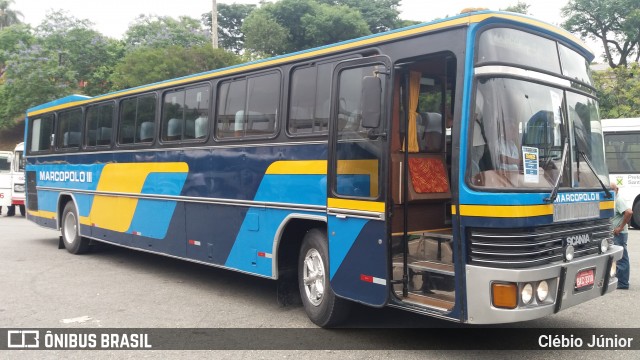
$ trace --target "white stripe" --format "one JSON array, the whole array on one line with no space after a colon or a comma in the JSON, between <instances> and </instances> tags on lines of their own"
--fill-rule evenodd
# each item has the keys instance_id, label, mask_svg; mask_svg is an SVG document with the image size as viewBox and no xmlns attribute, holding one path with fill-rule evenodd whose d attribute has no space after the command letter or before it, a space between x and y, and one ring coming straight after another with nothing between
<instances>
[{"instance_id":1,"label":"white stripe","mask_svg":"<svg viewBox=\"0 0 640 360\"><path fill-rule=\"evenodd\" d=\"M381 278L373 277L373 283L375 283L381 285L386 285L386 280Z\"/></svg>"}]
</instances>

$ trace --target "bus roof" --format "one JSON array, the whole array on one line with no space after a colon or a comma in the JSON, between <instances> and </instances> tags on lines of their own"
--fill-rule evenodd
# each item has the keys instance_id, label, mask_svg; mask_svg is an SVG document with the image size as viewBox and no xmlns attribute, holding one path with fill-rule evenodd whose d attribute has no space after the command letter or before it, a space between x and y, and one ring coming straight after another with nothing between
<instances>
[{"instance_id":1,"label":"bus roof","mask_svg":"<svg viewBox=\"0 0 640 360\"><path fill-rule=\"evenodd\" d=\"M566 30L536 19L517 13L494 11L486 10L461 14L456 16L415 25L378 34L371 35L315 48L214 70L136 87L101 95L93 98L80 95L72 95L27 109L27 117L78 105L105 100L122 96L160 89L162 88L211 79L245 71L254 70L325 55L329 55L388 42L438 30L463 26L491 21L500 21L516 23L533 28L562 39L573 45L575 49L590 61L595 57L582 41Z\"/></svg>"},{"instance_id":2,"label":"bus roof","mask_svg":"<svg viewBox=\"0 0 640 360\"><path fill-rule=\"evenodd\" d=\"M636 131L640 130L640 118L620 118L616 119L601 119L602 127L604 132L619 131Z\"/></svg>"}]
</instances>

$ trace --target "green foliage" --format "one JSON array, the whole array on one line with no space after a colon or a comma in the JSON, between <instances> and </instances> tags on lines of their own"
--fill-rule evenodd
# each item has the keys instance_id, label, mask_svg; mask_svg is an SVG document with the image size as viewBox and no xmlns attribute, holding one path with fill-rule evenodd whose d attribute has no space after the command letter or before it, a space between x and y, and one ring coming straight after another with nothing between
<instances>
[{"instance_id":1,"label":"green foliage","mask_svg":"<svg viewBox=\"0 0 640 360\"><path fill-rule=\"evenodd\" d=\"M574 33L579 33L582 37L600 41L604 48L606 60L612 68L619 66L626 66L631 58L635 53L635 61L639 61L640 55L640 0L570 0L562 10L562 17L568 19L561 25L567 30Z\"/></svg>"},{"instance_id":2,"label":"green foliage","mask_svg":"<svg viewBox=\"0 0 640 360\"><path fill-rule=\"evenodd\" d=\"M181 17L177 20L170 17L159 17L155 16L141 15L135 21L129 28L125 34L124 42L128 52L138 47L152 47L159 48L171 46L180 46L184 47L199 46L211 43L210 33L203 28L199 20L184 16Z\"/></svg>"},{"instance_id":3,"label":"green foliage","mask_svg":"<svg viewBox=\"0 0 640 360\"><path fill-rule=\"evenodd\" d=\"M593 76L598 92L600 108L600 114L602 118L615 118L640 117L640 64L633 63L628 66L619 66L614 69L609 69L605 71L594 72Z\"/></svg>"},{"instance_id":4,"label":"green foliage","mask_svg":"<svg viewBox=\"0 0 640 360\"><path fill-rule=\"evenodd\" d=\"M19 46L18 50L10 54L7 58L4 76L4 83L0 88L0 128L13 125L14 119L23 117L26 110L30 107L68 95L76 91L75 73L67 67L59 64L57 56L39 45Z\"/></svg>"},{"instance_id":5,"label":"green foliage","mask_svg":"<svg viewBox=\"0 0 640 360\"><path fill-rule=\"evenodd\" d=\"M331 43L369 34L368 26L359 12L344 6L337 7L319 3L313 0L282 0L275 3L264 3L262 7L253 11L246 19L242 28L246 38L246 48L251 52L256 52L260 54L275 55L307 49L312 47ZM337 29L331 29L333 25Z\"/></svg>"},{"instance_id":6,"label":"green foliage","mask_svg":"<svg viewBox=\"0 0 640 360\"><path fill-rule=\"evenodd\" d=\"M108 80L111 70L123 55L124 49L121 42L109 38L90 28L91 23L86 20L77 19L60 11L49 13L44 22L36 28L36 33L39 37L39 43L53 54L57 54L58 61L75 73L77 83L82 84L82 91L88 95L97 95L107 91L112 87Z\"/></svg>"},{"instance_id":7,"label":"green foliage","mask_svg":"<svg viewBox=\"0 0 640 360\"><path fill-rule=\"evenodd\" d=\"M164 47L142 47L131 51L116 65L110 80L113 85L113 90L129 88L160 81L233 65L239 63L240 59L234 54L221 49L213 49L211 44L187 48L175 45Z\"/></svg>"},{"instance_id":8,"label":"green foliage","mask_svg":"<svg viewBox=\"0 0 640 360\"><path fill-rule=\"evenodd\" d=\"M518 1L517 5L512 5L500 10L502 11L506 11L524 14L526 15L529 14L529 9L531 5L528 4L522 1Z\"/></svg>"},{"instance_id":9,"label":"green foliage","mask_svg":"<svg viewBox=\"0 0 640 360\"><path fill-rule=\"evenodd\" d=\"M218 38L219 46L225 49L232 51L237 54L241 54L244 49L245 36L242 30L242 25L247 17L257 6L253 4L217 4ZM202 21L205 27L210 29L212 25L211 16L211 11L202 15Z\"/></svg>"},{"instance_id":10,"label":"green foliage","mask_svg":"<svg viewBox=\"0 0 640 360\"><path fill-rule=\"evenodd\" d=\"M18 50L18 46L28 46L34 43L35 39L31 32L31 28L27 25L13 25L0 30L0 77L3 73L2 69L8 56Z\"/></svg>"},{"instance_id":11,"label":"green foliage","mask_svg":"<svg viewBox=\"0 0 640 360\"><path fill-rule=\"evenodd\" d=\"M305 30L305 37L308 39L307 46L312 47L320 46L358 37L363 35L369 33L369 28L358 11L343 5L339 6L320 5L315 14L305 14L301 19L301 23Z\"/></svg>"},{"instance_id":12,"label":"green foliage","mask_svg":"<svg viewBox=\"0 0 640 360\"><path fill-rule=\"evenodd\" d=\"M318 0L319 3L331 5L344 5L360 12L367 24L371 33L378 33L402 27L403 21L399 19L400 10L399 12L400 0Z\"/></svg>"}]
</instances>

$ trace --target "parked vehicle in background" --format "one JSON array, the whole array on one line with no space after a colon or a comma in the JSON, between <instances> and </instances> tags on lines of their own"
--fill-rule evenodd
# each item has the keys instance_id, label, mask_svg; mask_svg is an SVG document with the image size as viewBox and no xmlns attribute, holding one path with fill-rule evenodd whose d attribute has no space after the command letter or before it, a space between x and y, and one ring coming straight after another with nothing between
<instances>
[{"instance_id":1,"label":"parked vehicle in background","mask_svg":"<svg viewBox=\"0 0 640 360\"><path fill-rule=\"evenodd\" d=\"M21 215L26 215L25 206L25 171L24 148L24 144L23 142L16 145L13 153L11 165L12 188L11 201L11 205L19 207Z\"/></svg>"},{"instance_id":2,"label":"parked vehicle in background","mask_svg":"<svg viewBox=\"0 0 640 360\"><path fill-rule=\"evenodd\" d=\"M609 171L610 181L617 184L619 190L618 194L624 199L628 206L634 210L634 214L631 221L631 225L635 228L640 228L640 118L621 118L619 119L603 119L602 124L605 144L606 160Z\"/></svg>"},{"instance_id":3,"label":"parked vehicle in background","mask_svg":"<svg viewBox=\"0 0 640 360\"><path fill-rule=\"evenodd\" d=\"M0 151L0 207L9 207L11 204L11 187L12 182L10 168L11 170L12 153L8 151ZM0 208L0 210L8 210Z\"/></svg>"}]
</instances>

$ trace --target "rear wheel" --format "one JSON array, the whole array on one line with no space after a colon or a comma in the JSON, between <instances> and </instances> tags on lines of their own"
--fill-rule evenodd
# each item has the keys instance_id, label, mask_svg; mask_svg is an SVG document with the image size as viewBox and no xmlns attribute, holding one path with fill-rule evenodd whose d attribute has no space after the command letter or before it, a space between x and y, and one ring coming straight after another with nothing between
<instances>
[{"instance_id":1,"label":"rear wheel","mask_svg":"<svg viewBox=\"0 0 640 360\"><path fill-rule=\"evenodd\" d=\"M328 244L326 232L318 229L312 229L306 234L300 251L298 265L298 280L301 297L306 312L311 321L317 325L323 327L331 327L337 325L345 319L348 313L350 303L343 299L338 298L333 291L329 279Z\"/></svg>"},{"instance_id":2,"label":"rear wheel","mask_svg":"<svg viewBox=\"0 0 640 360\"><path fill-rule=\"evenodd\" d=\"M69 201L64 208L62 216L61 231L65 248L72 254L81 254L87 252L89 248L89 240L80 236L79 227L79 220L74 202Z\"/></svg>"}]
</instances>

